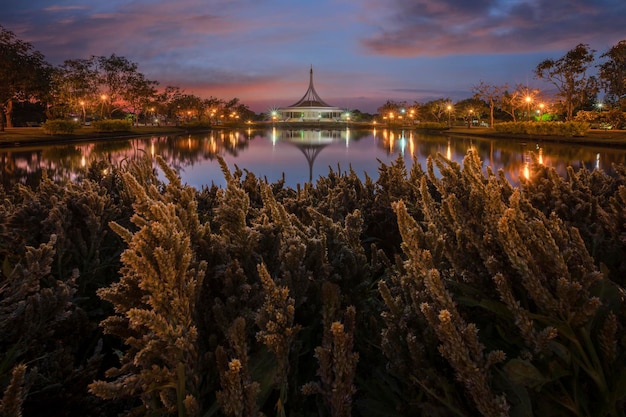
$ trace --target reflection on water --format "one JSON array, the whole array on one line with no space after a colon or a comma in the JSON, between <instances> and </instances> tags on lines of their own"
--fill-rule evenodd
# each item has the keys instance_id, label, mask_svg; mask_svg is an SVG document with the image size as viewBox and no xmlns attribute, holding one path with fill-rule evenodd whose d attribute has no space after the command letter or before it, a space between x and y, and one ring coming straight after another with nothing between
<instances>
[{"instance_id":1,"label":"reflection on water","mask_svg":"<svg viewBox=\"0 0 626 417\"><path fill-rule=\"evenodd\" d=\"M85 177L89 166L94 161L103 161L115 165L140 158L160 155L178 172L184 182L197 188L214 183L220 186L226 185L215 155L222 155L232 170L236 166L270 182L274 182L284 177L287 185L292 187L327 175L330 170L344 172L353 169L363 180L366 174L376 180L380 163L390 164L401 156L409 168L415 161L425 167L427 157L439 154L460 164L470 147L478 153L484 165L503 172L512 184L517 184L522 176L529 177L532 158L536 157L539 163L555 168L563 176L567 167L597 169L612 173L612 164L625 164L626 150L555 143L522 142L515 140L497 140L429 134L407 130L357 130L348 128L340 130L284 130L280 129L260 130L222 130L190 135L136 138L124 140L109 140L86 143L38 147L21 147L0 149L1 184L8 187L16 182L36 186L44 171L56 181L78 180Z\"/></svg>"}]
</instances>

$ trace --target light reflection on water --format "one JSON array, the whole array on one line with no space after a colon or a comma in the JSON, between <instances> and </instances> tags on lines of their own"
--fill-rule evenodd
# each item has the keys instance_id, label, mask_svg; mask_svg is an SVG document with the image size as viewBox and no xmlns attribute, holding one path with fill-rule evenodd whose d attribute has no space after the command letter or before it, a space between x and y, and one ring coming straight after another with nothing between
<instances>
[{"instance_id":1,"label":"light reflection on water","mask_svg":"<svg viewBox=\"0 0 626 417\"><path fill-rule=\"evenodd\" d=\"M200 189L203 185L215 184L223 187L225 183L216 155L223 156L231 171L238 167L270 182L278 181L285 175L286 185L292 187L328 175L330 170L345 172L352 168L362 180L366 174L376 181L381 162L388 165L401 156L409 169L414 160L425 169L427 158L438 153L460 164L470 147L477 151L485 167L489 166L495 171L501 169L512 184L517 184L521 176L529 174L528 166L534 154L541 163L554 168L563 176L567 167L597 169L612 173L612 163L625 164L626 150L546 142L542 143L427 134L411 130L358 130L346 128L339 130L219 130L189 135L137 138L125 140L106 140L97 142L28 148L24 147L0 149L1 183L6 186L19 182L35 186L45 169L51 178L59 181L76 180L84 177L92 161L103 160L111 164L119 164L129 160L160 155L178 172L183 182Z\"/></svg>"}]
</instances>

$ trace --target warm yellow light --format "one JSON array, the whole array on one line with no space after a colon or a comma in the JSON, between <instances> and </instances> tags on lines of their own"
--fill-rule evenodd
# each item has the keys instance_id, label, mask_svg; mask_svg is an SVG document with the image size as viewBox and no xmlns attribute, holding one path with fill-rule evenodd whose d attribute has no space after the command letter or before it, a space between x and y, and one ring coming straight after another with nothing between
<instances>
[{"instance_id":1,"label":"warm yellow light","mask_svg":"<svg viewBox=\"0 0 626 417\"><path fill-rule=\"evenodd\" d=\"M531 98L530 96L526 96L525 100L526 100L527 103L530 103L531 102Z\"/></svg>"},{"instance_id":2,"label":"warm yellow light","mask_svg":"<svg viewBox=\"0 0 626 417\"><path fill-rule=\"evenodd\" d=\"M105 101L106 99L107 101L107 95L103 94L102 96L101 94L101 100Z\"/></svg>"},{"instance_id":3,"label":"warm yellow light","mask_svg":"<svg viewBox=\"0 0 626 417\"><path fill-rule=\"evenodd\" d=\"M524 178L528 179L526 180L530 179L530 174L529 167L528 163L525 163L523 173Z\"/></svg>"}]
</instances>

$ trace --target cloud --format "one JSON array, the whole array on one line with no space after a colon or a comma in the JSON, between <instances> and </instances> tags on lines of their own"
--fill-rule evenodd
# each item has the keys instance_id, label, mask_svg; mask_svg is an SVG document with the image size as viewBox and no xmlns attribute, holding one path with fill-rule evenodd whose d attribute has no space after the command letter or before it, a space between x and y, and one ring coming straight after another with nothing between
<instances>
[{"instance_id":1,"label":"cloud","mask_svg":"<svg viewBox=\"0 0 626 417\"><path fill-rule=\"evenodd\" d=\"M623 18L626 14L626 3L621 0L598 0L592 3L579 0L536 0L532 1L498 0L481 0L468 2L463 0L392 0L384 3L370 1L369 16L375 16L367 23L374 28L372 35L361 38L361 44L369 54L405 57L487 53L523 53L540 50L564 50L573 48L579 43L598 42L604 44L617 42L623 34Z\"/></svg>"}]
</instances>

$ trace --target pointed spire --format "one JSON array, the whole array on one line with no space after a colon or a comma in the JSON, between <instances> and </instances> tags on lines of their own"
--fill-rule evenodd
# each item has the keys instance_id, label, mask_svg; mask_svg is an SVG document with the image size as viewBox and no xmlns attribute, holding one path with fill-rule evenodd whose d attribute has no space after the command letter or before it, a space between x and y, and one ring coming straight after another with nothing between
<instances>
[{"instance_id":1,"label":"pointed spire","mask_svg":"<svg viewBox=\"0 0 626 417\"><path fill-rule=\"evenodd\" d=\"M313 68L311 64L310 73L310 79L309 86L306 93L299 101L291 106L289 107L331 107L330 105L323 101L315 90L313 80Z\"/></svg>"}]
</instances>

